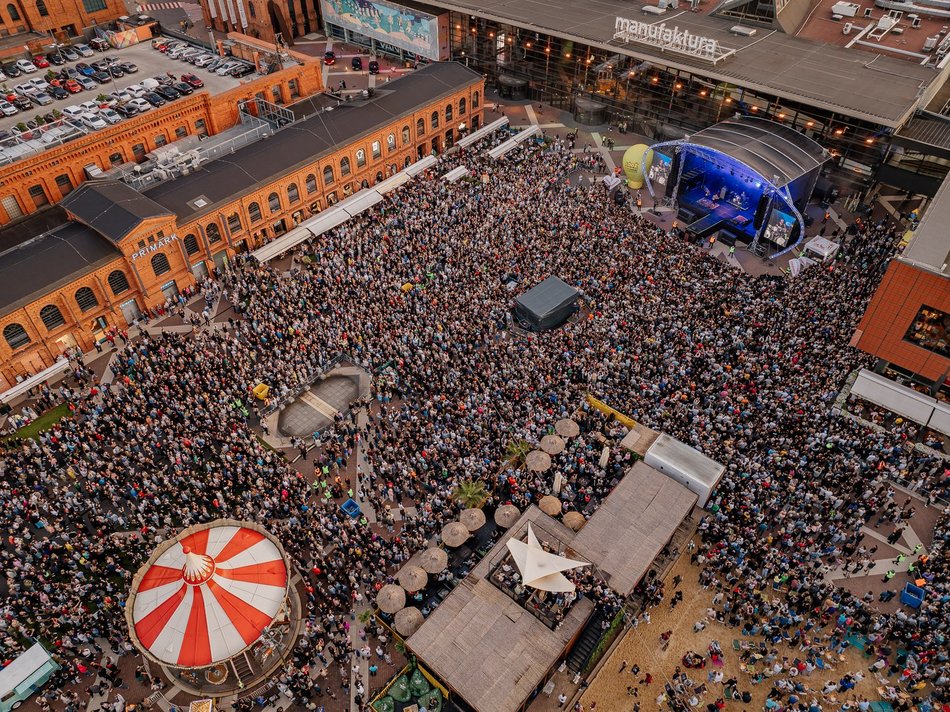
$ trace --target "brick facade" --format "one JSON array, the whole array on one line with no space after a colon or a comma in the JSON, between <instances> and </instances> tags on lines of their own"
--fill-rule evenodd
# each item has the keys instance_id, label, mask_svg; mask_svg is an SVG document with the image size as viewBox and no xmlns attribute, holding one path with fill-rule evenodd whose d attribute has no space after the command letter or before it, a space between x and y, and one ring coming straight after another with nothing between
<instances>
[{"instance_id":1,"label":"brick facade","mask_svg":"<svg viewBox=\"0 0 950 712\"><path fill-rule=\"evenodd\" d=\"M121 304L133 299L142 311L166 302L161 286L173 281L179 290L189 286L199 277L229 260L236 253L254 249L316 213L364 187L373 185L435 149L441 152L458 139L457 128L461 121L474 130L483 124L484 82L478 82L434 103L419 107L414 113L309 164L260 187L209 213L179 224L172 218L156 218L142 224L118 245L122 253L115 261L0 319L0 332L12 323L21 325L31 340L13 350L6 339L0 339L0 387L8 388L19 374L34 373L51 364L58 354L74 344L86 351L94 347L94 339L102 335L100 325L127 327ZM46 329L39 314L49 303L58 307L66 323L52 330ZM81 313L75 294L82 287L90 287L98 300L98 306ZM109 274L120 269L129 281L129 290L117 295L109 287ZM163 253L171 270L156 275L152 262Z\"/></svg>"},{"instance_id":2,"label":"brick facade","mask_svg":"<svg viewBox=\"0 0 950 712\"><path fill-rule=\"evenodd\" d=\"M0 4L0 34L4 37L32 32L48 36L51 32L60 39L79 36L84 28L108 23L127 13L124 3L120 0L8 0ZM24 51L21 45L15 53L4 53L4 56L24 57Z\"/></svg>"}]
</instances>

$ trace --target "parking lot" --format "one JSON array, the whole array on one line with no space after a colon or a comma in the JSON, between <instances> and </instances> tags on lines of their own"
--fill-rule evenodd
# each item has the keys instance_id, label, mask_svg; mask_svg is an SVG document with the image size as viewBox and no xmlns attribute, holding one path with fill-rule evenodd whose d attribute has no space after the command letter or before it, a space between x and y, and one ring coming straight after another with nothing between
<instances>
[{"instance_id":1,"label":"parking lot","mask_svg":"<svg viewBox=\"0 0 950 712\"><path fill-rule=\"evenodd\" d=\"M111 56L118 58L120 62L132 62L139 68L137 72L99 85L93 90L85 90L44 106L35 105L30 109L8 117L0 117L0 129L10 130L21 122L25 122L37 116L95 99L99 94L108 94L138 83L147 78L163 75L170 71L178 78L184 73L193 73L205 83L204 89L196 90L219 93L256 77L256 73L239 80L229 76L220 76L182 61L172 59L152 48L150 42L145 42L123 49L111 49L105 52L97 52L92 56L59 66L51 65L48 69L42 68L31 74L24 74L14 79L5 79L0 85L0 89L5 89L5 93L13 93L13 87L32 78L44 78L47 71L57 72L67 67L74 68L76 64L83 62L90 64Z\"/></svg>"}]
</instances>

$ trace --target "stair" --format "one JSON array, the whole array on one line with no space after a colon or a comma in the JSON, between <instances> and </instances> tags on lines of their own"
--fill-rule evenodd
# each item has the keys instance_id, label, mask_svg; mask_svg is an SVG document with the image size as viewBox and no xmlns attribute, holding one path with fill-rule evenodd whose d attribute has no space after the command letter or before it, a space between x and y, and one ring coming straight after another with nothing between
<instances>
[{"instance_id":1,"label":"stair","mask_svg":"<svg viewBox=\"0 0 950 712\"><path fill-rule=\"evenodd\" d=\"M573 672L577 673L581 672L601 638L602 630L601 625L603 618L601 610L596 610L588 621L577 642L572 649L567 659L567 666Z\"/></svg>"},{"instance_id":2,"label":"stair","mask_svg":"<svg viewBox=\"0 0 950 712\"><path fill-rule=\"evenodd\" d=\"M232 659L232 664L237 675L241 681L245 681L254 677L254 673L246 657L246 652L245 654L239 655Z\"/></svg>"}]
</instances>

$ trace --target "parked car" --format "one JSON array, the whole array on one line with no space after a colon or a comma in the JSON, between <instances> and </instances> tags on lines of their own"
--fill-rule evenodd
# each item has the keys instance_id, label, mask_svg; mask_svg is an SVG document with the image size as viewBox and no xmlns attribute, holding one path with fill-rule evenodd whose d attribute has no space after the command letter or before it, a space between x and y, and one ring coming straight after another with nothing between
<instances>
[{"instance_id":1,"label":"parked car","mask_svg":"<svg viewBox=\"0 0 950 712\"><path fill-rule=\"evenodd\" d=\"M189 85L194 88L202 88L204 85L203 81L195 75L187 73L181 75L181 80Z\"/></svg>"},{"instance_id":2,"label":"parked car","mask_svg":"<svg viewBox=\"0 0 950 712\"><path fill-rule=\"evenodd\" d=\"M45 56L41 55L37 55L33 57L32 62L37 68L48 68L50 65L50 63Z\"/></svg>"},{"instance_id":3,"label":"parked car","mask_svg":"<svg viewBox=\"0 0 950 712\"><path fill-rule=\"evenodd\" d=\"M224 76L230 73L236 67L240 66L241 62L235 61L231 61L220 66L215 72L218 76Z\"/></svg>"},{"instance_id":4,"label":"parked car","mask_svg":"<svg viewBox=\"0 0 950 712\"><path fill-rule=\"evenodd\" d=\"M80 59L80 55L71 47L62 47L60 51L63 56L68 62L77 61Z\"/></svg>"},{"instance_id":5,"label":"parked car","mask_svg":"<svg viewBox=\"0 0 950 712\"><path fill-rule=\"evenodd\" d=\"M51 64L55 66L60 66L64 65L66 60L64 58L59 52L51 52L46 54L46 58L49 62Z\"/></svg>"},{"instance_id":6,"label":"parked car","mask_svg":"<svg viewBox=\"0 0 950 712\"><path fill-rule=\"evenodd\" d=\"M78 107L86 113L91 114L95 114L99 112L101 107L100 108L99 102L90 100L79 104Z\"/></svg>"},{"instance_id":7,"label":"parked car","mask_svg":"<svg viewBox=\"0 0 950 712\"><path fill-rule=\"evenodd\" d=\"M254 67L250 65L245 63L241 63L240 65L234 68L229 72L230 76L238 78L246 76L251 74L255 71Z\"/></svg>"},{"instance_id":8,"label":"parked car","mask_svg":"<svg viewBox=\"0 0 950 712\"><path fill-rule=\"evenodd\" d=\"M0 142L4 142L14 138L14 134L10 131L6 130L0 130Z\"/></svg>"},{"instance_id":9,"label":"parked car","mask_svg":"<svg viewBox=\"0 0 950 712\"><path fill-rule=\"evenodd\" d=\"M71 79L78 80L83 75L74 68L70 67L67 67L60 71L60 76L67 79Z\"/></svg>"},{"instance_id":10,"label":"parked car","mask_svg":"<svg viewBox=\"0 0 950 712\"><path fill-rule=\"evenodd\" d=\"M183 52L176 57L180 61L188 61L191 59L196 59L206 53L204 50L199 48L192 48Z\"/></svg>"},{"instance_id":11,"label":"parked car","mask_svg":"<svg viewBox=\"0 0 950 712\"><path fill-rule=\"evenodd\" d=\"M186 95L190 94L194 92L194 88L185 82L180 81L173 84L172 87L176 90L182 95Z\"/></svg>"},{"instance_id":12,"label":"parked car","mask_svg":"<svg viewBox=\"0 0 950 712\"><path fill-rule=\"evenodd\" d=\"M143 98L136 98L128 102L127 106L133 107L141 113L148 111L153 107L148 101Z\"/></svg>"},{"instance_id":13,"label":"parked car","mask_svg":"<svg viewBox=\"0 0 950 712\"><path fill-rule=\"evenodd\" d=\"M324 65L330 66L334 65L336 61L334 51L329 50L324 53Z\"/></svg>"},{"instance_id":14,"label":"parked car","mask_svg":"<svg viewBox=\"0 0 950 712\"><path fill-rule=\"evenodd\" d=\"M142 112L129 103L119 103L113 110L123 118L130 118L137 115Z\"/></svg>"},{"instance_id":15,"label":"parked car","mask_svg":"<svg viewBox=\"0 0 950 712\"><path fill-rule=\"evenodd\" d=\"M90 77L81 76L75 80L85 89L90 90L96 89L97 85Z\"/></svg>"},{"instance_id":16,"label":"parked car","mask_svg":"<svg viewBox=\"0 0 950 712\"><path fill-rule=\"evenodd\" d=\"M81 106L75 105L71 105L62 109L61 113L65 118L73 120L79 121L86 112Z\"/></svg>"},{"instance_id":17,"label":"parked car","mask_svg":"<svg viewBox=\"0 0 950 712\"><path fill-rule=\"evenodd\" d=\"M94 49L100 52L104 52L109 50L112 46L106 40L99 38L94 38L90 40L89 45Z\"/></svg>"},{"instance_id":18,"label":"parked car","mask_svg":"<svg viewBox=\"0 0 950 712\"><path fill-rule=\"evenodd\" d=\"M84 44L77 44L72 46L78 54L82 57L90 57L94 55L94 51L88 46Z\"/></svg>"},{"instance_id":19,"label":"parked car","mask_svg":"<svg viewBox=\"0 0 950 712\"><path fill-rule=\"evenodd\" d=\"M19 77L23 74L16 65L17 64L9 64L1 66L3 72L7 77L11 79Z\"/></svg>"},{"instance_id":20,"label":"parked car","mask_svg":"<svg viewBox=\"0 0 950 712\"><path fill-rule=\"evenodd\" d=\"M34 91L35 91L35 87L31 84L27 82L23 82L25 83L18 84L14 86L13 90L16 95L27 96Z\"/></svg>"},{"instance_id":21,"label":"parked car","mask_svg":"<svg viewBox=\"0 0 950 712\"><path fill-rule=\"evenodd\" d=\"M87 113L82 116L81 123L86 127L92 130L100 130L107 127L108 125L106 121L95 114Z\"/></svg>"},{"instance_id":22,"label":"parked car","mask_svg":"<svg viewBox=\"0 0 950 712\"><path fill-rule=\"evenodd\" d=\"M4 100L0 100L0 112L5 116L12 116L17 114L18 110L11 103Z\"/></svg>"},{"instance_id":23,"label":"parked car","mask_svg":"<svg viewBox=\"0 0 950 712\"><path fill-rule=\"evenodd\" d=\"M87 63L79 62L75 67L77 71L81 74L85 76L90 77L94 74L96 70Z\"/></svg>"},{"instance_id":24,"label":"parked car","mask_svg":"<svg viewBox=\"0 0 950 712\"><path fill-rule=\"evenodd\" d=\"M159 94L163 98L168 101L173 101L183 96L172 86L161 86L155 89L155 93Z\"/></svg>"},{"instance_id":25,"label":"parked car","mask_svg":"<svg viewBox=\"0 0 950 712\"><path fill-rule=\"evenodd\" d=\"M122 62L117 65L121 70L127 74L135 73L138 72L138 66L131 62Z\"/></svg>"},{"instance_id":26,"label":"parked car","mask_svg":"<svg viewBox=\"0 0 950 712\"><path fill-rule=\"evenodd\" d=\"M92 63L91 65L95 70L99 72L103 72L108 71L109 66L110 66L108 62L103 59Z\"/></svg>"},{"instance_id":27,"label":"parked car","mask_svg":"<svg viewBox=\"0 0 950 712\"><path fill-rule=\"evenodd\" d=\"M50 84L43 78L38 77L30 79L28 83L35 87L38 90L42 92L48 91Z\"/></svg>"},{"instance_id":28,"label":"parked car","mask_svg":"<svg viewBox=\"0 0 950 712\"><path fill-rule=\"evenodd\" d=\"M120 60L117 56L113 55L109 55L103 58L108 64L112 66L120 64Z\"/></svg>"},{"instance_id":29,"label":"parked car","mask_svg":"<svg viewBox=\"0 0 950 712\"><path fill-rule=\"evenodd\" d=\"M193 48L189 45L183 43L170 49L166 52L167 56L173 59L176 59L183 54Z\"/></svg>"},{"instance_id":30,"label":"parked car","mask_svg":"<svg viewBox=\"0 0 950 712\"><path fill-rule=\"evenodd\" d=\"M47 124L51 123L55 123L58 119L57 115L51 111L43 115L44 120Z\"/></svg>"},{"instance_id":31,"label":"parked car","mask_svg":"<svg viewBox=\"0 0 950 712\"><path fill-rule=\"evenodd\" d=\"M111 108L102 108L99 113L98 116L109 124L112 125L119 123L122 119L121 115Z\"/></svg>"},{"instance_id":32,"label":"parked car","mask_svg":"<svg viewBox=\"0 0 950 712\"><path fill-rule=\"evenodd\" d=\"M133 84L125 88L125 91L129 94L134 98L139 98L143 96L143 95L149 90L138 84Z\"/></svg>"},{"instance_id":33,"label":"parked car","mask_svg":"<svg viewBox=\"0 0 950 712\"><path fill-rule=\"evenodd\" d=\"M61 100L69 97L70 95L68 91L64 87L60 86L51 86L49 93L53 98L57 100Z\"/></svg>"},{"instance_id":34,"label":"parked car","mask_svg":"<svg viewBox=\"0 0 950 712\"><path fill-rule=\"evenodd\" d=\"M151 91L161 85L161 82L156 78L146 78L140 81L141 87L147 91Z\"/></svg>"},{"instance_id":35,"label":"parked car","mask_svg":"<svg viewBox=\"0 0 950 712\"><path fill-rule=\"evenodd\" d=\"M151 40L151 47L156 50L165 45L167 45L170 40L167 38L162 37L158 37Z\"/></svg>"},{"instance_id":36,"label":"parked car","mask_svg":"<svg viewBox=\"0 0 950 712\"><path fill-rule=\"evenodd\" d=\"M204 54L196 59L193 63L196 67L205 67L211 63L216 59L215 55L208 54Z\"/></svg>"},{"instance_id":37,"label":"parked car","mask_svg":"<svg viewBox=\"0 0 950 712\"><path fill-rule=\"evenodd\" d=\"M103 71L97 71L92 77L92 79L101 84L111 81L112 76L108 73Z\"/></svg>"},{"instance_id":38,"label":"parked car","mask_svg":"<svg viewBox=\"0 0 950 712\"><path fill-rule=\"evenodd\" d=\"M40 106L47 106L53 103L53 99L48 93L44 92L36 92L30 95L30 99L36 104Z\"/></svg>"},{"instance_id":39,"label":"parked car","mask_svg":"<svg viewBox=\"0 0 950 712\"><path fill-rule=\"evenodd\" d=\"M12 98L12 101L8 95L8 99L12 102L15 107L21 111L27 111L32 109L33 105L32 101L28 98L24 96L16 96Z\"/></svg>"},{"instance_id":40,"label":"parked car","mask_svg":"<svg viewBox=\"0 0 950 712\"><path fill-rule=\"evenodd\" d=\"M153 78L155 82L157 82L158 86L169 86L174 83L174 75L157 75ZM146 80L142 81L143 86L146 86Z\"/></svg>"},{"instance_id":41,"label":"parked car","mask_svg":"<svg viewBox=\"0 0 950 712\"><path fill-rule=\"evenodd\" d=\"M380 66L378 60L370 60L368 67L369 74L375 75L379 73Z\"/></svg>"},{"instance_id":42,"label":"parked car","mask_svg":"<svg viewBox=\"0 0 950 712\"><path fill-rule=\"evenodd\" d=\"M362 71L363 65L362 58L358 56L354 56L351 61L351 68L355 71Z\"/></svg>"},{"instance_id":43,"label":"parked car","mask_svg":"<svg viewBox=\"0 0 950 712\"><path fill-rule=\"evenodd\" d=\"M67 79L64 84L65 89L71 94L75 94L81 92L84 88L74 79Z\"/></svg>"},{"instance_id":44,"label":"parked car","mask_svg":"<svg viewBox=\"0 0 950 712\"><path fill-rule=\"evenodd\" d=\"M21 72L29 74L38 71L37 67L31 62L27 60L21 59L16 61L16 66Z\"/></svg>"},{"instance_id":45,"label":"parked car","mask_svg":"<svg viewBox=\"0 0 950 712\"><path fill-rule=\"evenodd\" d=\"M127 102L134 98L128 91L124 90L118 90L111 93L111 96L115 98L119 103Z\"/></svg>"},{"instance_id":46,"label":"parked car","mask_svg":"<svg viewBox=\"0 0 950 712\"><path fill-rule=\"evenodd\" d=\"M166 104L165 99L154 91L151 91L144 94L142 98L150 104L155 107L160 107Z\"/></svg>"},{"instance_id":47,"label":"parked car","mask_svg":"<svg viewBox=\"0 0 950 712\"><path fill-rule=\"evenodd\" d=\"M120 78L124 76L125 72L117 65L109 66L108 73L114 78Z\"/></svg>"}]
</instances>

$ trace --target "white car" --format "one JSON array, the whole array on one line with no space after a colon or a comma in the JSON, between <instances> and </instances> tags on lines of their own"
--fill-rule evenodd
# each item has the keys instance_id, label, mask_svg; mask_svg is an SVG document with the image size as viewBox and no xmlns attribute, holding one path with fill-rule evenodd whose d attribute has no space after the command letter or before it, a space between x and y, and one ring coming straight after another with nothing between
<instances>
[{"instance_id":1,"label":"white car","mask_svg":"<svg viewBox=\"0 0 950 712\"><path fill-rule=\"evenodd\" d=\"M12 116L18 113L18 110L10 103L4 100L0 100L0 112L5 116Z\"/></svg>"},{"instance_id":2,"label":"white car","mask_svg":"<svg viewBox=\"0 0 950 712\"><path fill-rule=\"evenodd\" d=\"M31 62L26 60L21 59L16 61L15 65L21 72L29 74L29 73L33 73L38 71L37 67Z\"/></svg>"},{"instance_id":3,"label":"white car","mask_svg":"<svg viewBox=\"0 0 950 712\"><path fill-rule=\"evenodd\" d=\"M119 91L112 92L111 96L115 98L119 102L127 102L134 98L131 93L126 90L117 90Z\"/></svg>"},{"instance_id":4,"label":"white car","mask_svg":"<svg viewBox=\"0 0 950 712\"><path fill-rule=\"evenodd\" d=\"M90 57L94 55L94 51L88 46L84 44L78 44L73 46L73 49L80 54L81 57Z\"/></svg>"},{"instance_id":5,"label":"white car","mask_svg":"<svg viewBox=\"0 0 950 712\"><path fill-rule=\"evenodd\" d=\"M92 130L100 130L107 127L108 125L106 121L95 114L87 113L81 117L81 123L86 127Z\"/></svg>"},{"instance_id":6,"label":"white car","mask_svg":"<svg viewBox=\"0 0 950 712\"><path fill-rule=\"evenodd\" d=\"M129 94L134 98L141 98L146 92L147 94L149 90L138 84L134 84L125 88L125 92Z\"/></svg>"},{"instance_id":7,"label":"white car","mask_svg":"<svg viewBox=\"0 0 950 712\"><path fill-rule=\"evenodd\" d=\"M100 106L98 102L92 101L87 101L79 104L78 107L88 114L97 114L100 110Z\"/></svg>"},{"instance_id":8,"label":"white car","mask_svg":"<svg viewBox=\"0 0 950 712\"><path fill-rule=\"evenodd\" d=\"M241 62L236 61L232 61L224 64L219 67L215 72L217 75L222 76L226 75L232 70L237 67L241 65Z\"/></svg>"},{"instance_id":9,"label":"white car","mask_svg":"<svg viewBox=\"0 0 950 712\"><path fill-rule=\"evenodd\" d=\"M39 78L30 79L28 83L35 87L37 91L44 92L48 92L51 88L49 84L45 79Z\"/></svg>"},{"instance_id":10,"label":"white car","mask_svg":"<svg viewBox=\"0 0 950 712\"><path fill-rule=\"evenodd\" d=\"M169 50L166 54L169 58L176 59L182 54L192 48L191 46L186 44L182 44L175 47Z\"/></svg>"},{"instance_id":11,"label":"white car","mask_svg":"<svg viewBox=\"0 0 950 712\"><path fill-rule=\"evenodd\" d=\"M151 104L145 100L141 98L136 98L128 102L128 106L132 107L138 110L140 113L148 111L153 108Z\"/></svg>"},{"instance_id":12,"label":"white car","mask_svg":"<svg viewBox=\"0 0 950 712\"><path fill-rule=\"evenodd\" d=\"M194 61L194 65L197 67L204 67L208 65L216 59L216 55L206 54Z\"/></svg>"},{"instance_id":13,"label":"white car","mask_svg":"<svg viewBox=\"0 0 950 712\"><path fill-rule=\"evenodd\" d=\"M29 96L29 99L35 103L40 106L45 106L49 105L53 103L52 97L48 94L44 92L37 91Z\"/></svg>"},{"instance_id":14,"label":"white car","mask_svg":"<svg viewBox=\"0 0 950 712\"><path fill-rule=\"evenodd\" d=\"M113 125L122 121L122 117L117 112L110 108L100 109L98 117L102 119L108 124Z\"/></svg>"},{"instance_id":15,"label":"white car","mask_svg":"<svg viewBox=\"0 0 950 712\"><path fill-rule=\"evenodd\" d=\"M28 97L32 94L37 91L35 87L31 84L26 82L14 86L14 92L19 95Z\"/></svg>"},{"instance_id":16,"label":"white car","mask_svg":"<svg viewBox=\"0 0 950 712\"><path fill-rule=\"evenodd\" d=\"M70 120L80 121L85 113L85 110L79 106L75 105L71 105L62 109L63 116Z\"/></svg>"}]
</instances>

